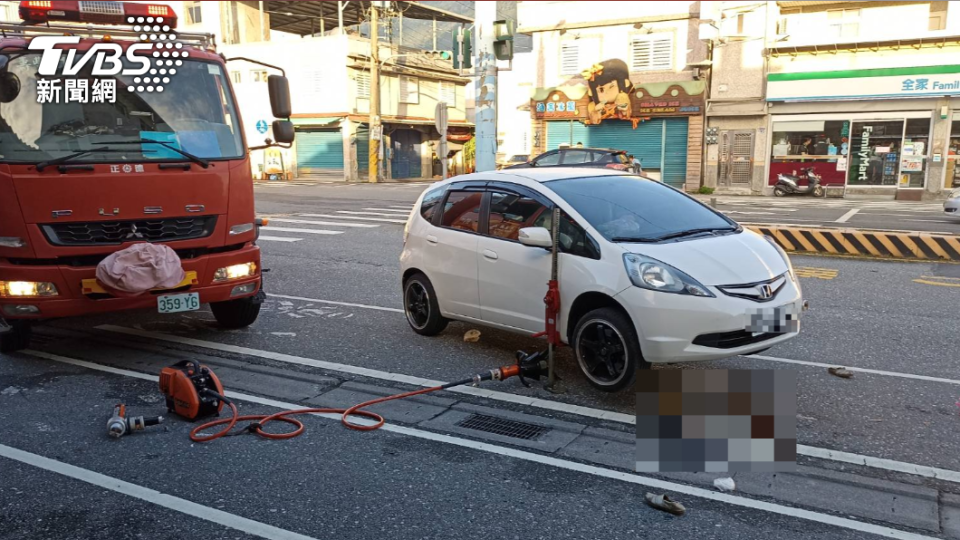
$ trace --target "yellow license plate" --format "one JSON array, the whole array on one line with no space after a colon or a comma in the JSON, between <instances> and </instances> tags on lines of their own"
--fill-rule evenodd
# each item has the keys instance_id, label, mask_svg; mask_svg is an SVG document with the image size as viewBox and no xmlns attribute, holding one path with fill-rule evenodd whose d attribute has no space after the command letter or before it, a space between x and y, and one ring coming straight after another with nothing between
<instances>
[{"instance_id":1,"label":"yellow license plate","mask_svg":"<svg viewBox=\"0 0 960 540\"><path fill-rule=\"evenodd\" d=\"M99 284L96 279L85 279L81 281L82 287L82 294L93 294L97 293L108 294ZM156 290L167 290L176 289L191 285L198 285L197 273L194 271L186 271L184 280L175 286L168 289L153 289Z\"/></svg>"}]
</instances>

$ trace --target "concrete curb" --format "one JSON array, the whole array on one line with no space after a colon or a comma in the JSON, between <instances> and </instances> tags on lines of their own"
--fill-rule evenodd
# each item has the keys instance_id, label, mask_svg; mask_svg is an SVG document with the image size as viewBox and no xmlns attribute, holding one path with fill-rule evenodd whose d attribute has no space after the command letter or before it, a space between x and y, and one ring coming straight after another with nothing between
<instances>
[{"instance_id":1,"label":"concrete curb","mask_svg":"<svg viewBox=\"0 0 960 540\"><path fill-rule=\"evenodd\" d=\"M913 232L885 231L873 231L854 229L839 229L815 228L761 224L743 224L744 227L760 234L772 237L785 251L897 259L960 261L960 236Z\"/></svg>"}]
</instances>

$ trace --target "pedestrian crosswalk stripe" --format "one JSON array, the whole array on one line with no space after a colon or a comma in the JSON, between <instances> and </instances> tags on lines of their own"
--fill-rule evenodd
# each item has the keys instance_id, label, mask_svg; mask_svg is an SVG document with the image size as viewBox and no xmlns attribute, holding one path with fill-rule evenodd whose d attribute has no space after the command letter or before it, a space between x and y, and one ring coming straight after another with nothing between
<instances>
[{"instance_id":1,"label":"pedestrian crosswalk stripe","mask_svg":"<svg viewBox=\"0 0 960 540\"><path fill-rule=\"evenodd\" d=\"M344 231L336 231L317 229L290 228L284 227L279 227L268 226L263 227L271 232L277 231L280 232L289 232L324 235L336 235L343 234Z\"/></svg>"},{"instance_id":2,"label":"pedestrian crosswalk stripe","mask_svg":"<svg viewBox=\"0 0 960 540\"><path fill-rule=\"evenodd\" d=\"M303 213L297 215L300 217L312 217L336 219L346 219L381 222L404 224L406 223L406 219L392 219L372 217L351 216L341 215L321 214Z\"/></svg>"},{"instance_id":3,"label":"pedestrian crosswalk stripe","mask_svg":"<svg viewBox=\"0 0 960 540\"><path fill-rule=\"evenodd\" d=\"M364 208L364 210L377 211L396 213L399 215L409 214L410 210L409 208L404 210L400 209L388 208Z\"/></svg>"},{"instance_id":4,"label":"pedestrian crosswalk stripe","mask_svg":"<svg viewBox=\"0 0 960 540\"><path fill-rule=\"evenodd\" d=\"M385 217L401 217L396 214L390 213L375 212L363 211L351 211L339 210L335 212L339 214L360 215L367 215Z\"/></svg>"},{"instance_id":5,"label":"pedestrian crosswalk stripe","mask_svg":"<svg viewBox=\"0 0 960 540\"><path fill-rule=\"evenodd\" d=\"M256 240L261 241L266 241L289 242L296 242L302 240L302 238L288 237L282 237L262 235Z\"/></svg>"},{"instance_id":6,"label":"pedestrian crosswalk stripe","mask_svg":"<svg viewBox=\"0 0 960 540\"><path fill-rule=\"evenodd\" d=\"M379 227L379 225L373 224L324 221L318 221L294 219L282 218L270 218L269 221L274 222L296 224L313 225L334 226L360 228L374 228Z\"/></svg>"}]
</instances>

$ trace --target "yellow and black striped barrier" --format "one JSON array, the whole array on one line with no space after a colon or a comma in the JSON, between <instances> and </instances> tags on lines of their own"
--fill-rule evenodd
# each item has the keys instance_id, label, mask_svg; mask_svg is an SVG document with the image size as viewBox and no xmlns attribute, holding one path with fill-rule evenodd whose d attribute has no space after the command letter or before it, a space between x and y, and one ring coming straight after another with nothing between
<instances>
[{"instance_id":1,"label":"yellow and black striped barrier","mask_svg":"<svg viewBox=\"0 0 960 540\"><path fill-rule=\"evenodd\" d=\"M960 261L960 236L911 232L816 228L754 224L743 224L746 228L775 239L779 245L789 252L802 252L854 256L908 259Z\"/></svg>"}]
</instances>

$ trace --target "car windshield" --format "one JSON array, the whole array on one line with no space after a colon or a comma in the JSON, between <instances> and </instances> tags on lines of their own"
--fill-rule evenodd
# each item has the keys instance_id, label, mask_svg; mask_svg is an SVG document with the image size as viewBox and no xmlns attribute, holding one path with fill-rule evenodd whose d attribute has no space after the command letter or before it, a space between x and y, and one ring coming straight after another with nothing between
<instances>
[{"instance_id":1,"label":"car windshield","mask_svg":"<svg viewBox=\"0 0 960 540\"><path fill-rule=\"evenodd\" d=\"M160 92L129 91L128 86L138 86L133 76L115 75L115 102L101 99L94 101L94 89L109 77L93 77L90 73L92 61L75 76L62 76L53 100L38 101L37 80L40 54L11 55L6 83L15 78L20 91L6 92L14 96L11 100L0 104L0 162L36 163L84 152L71 158L71 162L111 162L163 160L181 161L185 159L175 148L204 159L240 158L244 153L238 119L222 68L218 64L191 60L170 66L176 70ZM76 93L67 96L67 79L77 79L70 88L85 87L84 96ZM142 144L127 141L156 140L164 144Z\"/></svg>"},{"instance_id":2,"label":"car windshield","mask_svg":"<svg viewBox=\"0 0 960 540\"><path fill-rule=\"evenodd\" d=\"M731 232L738 229L738 225L690 197L658 182L630 176L603 176L556 180L544 184L566 201L578 212L602 235L608 240L618 242L649 242L717 231Z\"/></svg>"}]
</instances>

